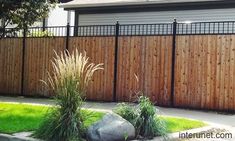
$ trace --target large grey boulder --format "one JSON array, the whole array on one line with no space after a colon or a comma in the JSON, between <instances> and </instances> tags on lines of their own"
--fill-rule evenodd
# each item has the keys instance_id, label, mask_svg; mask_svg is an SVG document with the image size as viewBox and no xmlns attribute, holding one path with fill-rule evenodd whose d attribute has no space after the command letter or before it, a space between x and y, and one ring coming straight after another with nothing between
<instances>
[{"instance_id":1,"label":"large grey boulder","mask_svg":"<svg viewBox=\"0 0 235 141\"><path fill-rule=\"evenodd\" d=\"M109 113L110 114L107 114L99 121L88 128L87 137L89 141L124 141L127 136L128 138L128 140L134 139L135 137L135 129L133 125L129 122L118 115Z\"/></svg>"}]
</instances>

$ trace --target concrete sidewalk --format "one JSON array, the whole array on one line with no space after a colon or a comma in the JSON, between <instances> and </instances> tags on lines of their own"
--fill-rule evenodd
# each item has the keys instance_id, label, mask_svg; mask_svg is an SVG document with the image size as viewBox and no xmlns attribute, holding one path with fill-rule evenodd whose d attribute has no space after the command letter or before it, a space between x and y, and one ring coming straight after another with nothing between
<instances>
[{"instance_id":1,"label":"concrete sidewalk","mask_svg":"<svg viewBox=\"0 0 235 141\"><path fill-rule=\"evenodd\" d=\"M223 125L233 127L235 127L235 115L229 115L219 114L215 112L200 111L192 110L178 109L174 108L170 108L156 107L160 110L160 114L163 115L170 116L174 116L188 118L192 119L201 120L209 123ZM0 96L0 102L11 102L31 104L44 105L53 105L56 103L51 99L34 98L14 97L6 97ZM84 108L87 108L96 110L107 111L111 111L116 107L117 103L111 103L113 102L108 103L90 102L86 102Z\"/></svg>"}]
</instances>

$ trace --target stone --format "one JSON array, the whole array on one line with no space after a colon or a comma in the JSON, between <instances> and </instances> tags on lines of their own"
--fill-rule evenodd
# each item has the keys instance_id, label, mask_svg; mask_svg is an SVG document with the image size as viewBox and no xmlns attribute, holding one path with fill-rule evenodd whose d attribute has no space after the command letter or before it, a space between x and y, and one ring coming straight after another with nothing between
<instances>
[{"instance_id":1,"label":"stone","mask_svg":"<svg viewBox=\"0 0 235 141\"><path fill-rule=\"evenodd\" d=\"M113 113L108 113L110 114L106 114L101 120L94 124L89 127L87 133L87 137L88 141L123 141L126 139L130 140L135 138L135 129L133 125L129 122L118 115Z\"/></svg>"}]
</instances>

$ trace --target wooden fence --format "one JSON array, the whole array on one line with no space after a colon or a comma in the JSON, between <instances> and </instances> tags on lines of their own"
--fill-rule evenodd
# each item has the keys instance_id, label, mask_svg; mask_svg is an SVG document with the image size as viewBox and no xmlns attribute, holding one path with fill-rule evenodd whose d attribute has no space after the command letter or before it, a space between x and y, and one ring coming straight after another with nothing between
<instances>
[{"instance_id":1,"label":"wooden fence","mask_svg":"<svg viewBox=\"0 0 235 141\"><path fill-rule=\"evenodd\" d=\"M202 109L235 111L235 35L231 34L226 34L204 35L176 35L175 43L172 35L166 35L150 36L146 35L140 36L118 36L118 43L116 36L70 37L68 41L66 37L46 37L34 38L30 37L25 39L25 50L23 50L23 38L4 38L0 39L0 93L7 95L46 96L52 95L48 88L39 80L47 80L47 71L51 72L52 69L50 61L53 57L54 51L58 53L66 49L70 51L77 49L81 52L86 51L92 63L104 63L104 70L95 73L87 93L87 99L99 101L113 101L116 96L116 101L131 101L138 91L142 91L145 95L149 96L152 101L158 105ZM174 43L176 50L174 60L172 58L174 54L173 49ZM172 68L173 60L176 67ZM114 47L118 47L117 53ZM117 68L114 66L117 62ZM115 69L117 73L115 78Z\"/></svg>"},{"instance_id":2,"label":"wooden fence","mask_svg":"<svg viewBox=\"0 0 235 141\"><path fill-rule=\"evenodd\" d=\"M177 43L176 50L176 56L175 79L175 105L181 107L187 107L203 109L232 110L230 111L235 110L235 56L235 35L189 35L185 36L178 36L176 42Z\"/></svg>"},{"instance_id":3,"label":"wooden fence","mask_svg":"<svg viewBox=\"0 0 235 141\"><path fill-rule=\"evenodd\" d=\"M22 39L18 38L8 38L0 40L0 85L0 93L8 95L12 95L13 94L17 95L21 93L22 73Z\"/></svg>"},{"instance_id":4,"label":"wooden fence","mask_svg":"<svg viewBox=\"0 0 235 141\"><path fill-rule=\"evenodd\" d=\"M52 71L51 61L49 60L52 60L54 56L54 51L58 53L65 50L65 38L61 37L56 37L58 38L27 38L26 41L25 51L24 64L24 70L23 89L23 93L24 95L33 96L35 95L40 96L51 96L51 94L46 86L42 81L46 81L47 79L47 74Z\"/></svg>"},{"instance_id":5,"label":"wooden fence","mask_svg":"<svg viewBox=\"0 0 235 141\"><path fill-rule=\"evenodd\" d=\"M113 83L114 77L113 79L114 73L114 66L113 68L114 60L114 37L72 37L71 39L70 37L69 47L69 51L72 51L77 48L80 52L84 52L85 51L89 57L90 61L96 63L96 64L101 63L105 64L104 65L104 70L96 72L89 87L87 94L87 99L92 100L108 101L112 101L113 97Z\"/></svg>"},{"instance_id":6,"label":"wooden fence","mask_svg":"<svg viewBox=\"0 0 235 141\"><path fill-rule=\"evenodd\" d=\"M130 37L123 36L125 37L120 37L119 41L118 62L118 68L117 91L117 97L119 101L128 101L135 97L136 93L140 91L149 96L156 104L164 106L169 106L171 101L171 95L170 97L171 91L171 68L172 40L172 36L128 36ZM138 78L138 82L136 79L135 74Z\"/></svg>"}]
</instances>

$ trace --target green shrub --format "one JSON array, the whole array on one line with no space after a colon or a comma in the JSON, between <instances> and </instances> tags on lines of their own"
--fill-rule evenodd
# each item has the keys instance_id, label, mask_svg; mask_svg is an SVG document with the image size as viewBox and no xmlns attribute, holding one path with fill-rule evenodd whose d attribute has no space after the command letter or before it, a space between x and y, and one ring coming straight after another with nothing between
<instances>
[{"instance_id":1,"label":"green shrub","mask_svg":"<svg viewBox=\"0 0 235 141\"><path fill-rule=\"evenodd\" d=\"M35 133L35 137L50 141L74 141L81 140L81 138L84 134L84 129L83 116L81 113L81 108L83 104L83 96L85 95L88 84L94 72L101 69L101 64L96 65L92 63L88 63L88 57L84 54L79 53L77 50L71 54L67 51L56 56L52 62L53 66L53 73L49 75L48 81L44 83L50 86L56 95L55 97L56 101L56 108L52 111L49 112L48 116Z\"/></svg>"},{"instance_id":2,"label":"green shrub","mask_svg":"<svg viewBox=\"0 0 235 141\"><path fill-rule=\"evenodd\" d=\"M27 34L29 35L26 36L31 37L51 37L55 35L51 32L46 30L44 31L33 31Z\"/></svg>"},{"instance_id":3,"label":"green shrub","mask_svg":"<svg viewBox=\"0 0 235 141\"><path fill-rule=\"evenodd\" d=\"M114 108L114 112L122 117L128 121L133 125L137 124L136 123L136 122L138 115L137 109L132 106L132 105L124 103L118 104L118 106L115 110Z\"/></svg>"},{"instance_id":4,"label":"green shrub","mask_svg":"<svg viewBox=\"0 0 235 141\"><path fill-rule=\"evenodd\" d=\"M160 119L160 118L157 114L157 110L151 102L146 96L140 96L138 99L138 104L137 106L133 106L128 104L123 103L118 106L114 111L116 113L131 123L135 128L137 137L140 136L144 137L145 138L152 138L156 136L161 136L166 137L167 130L166 129L166 125L164 121Z\"/></svg>"}]
</instances>

